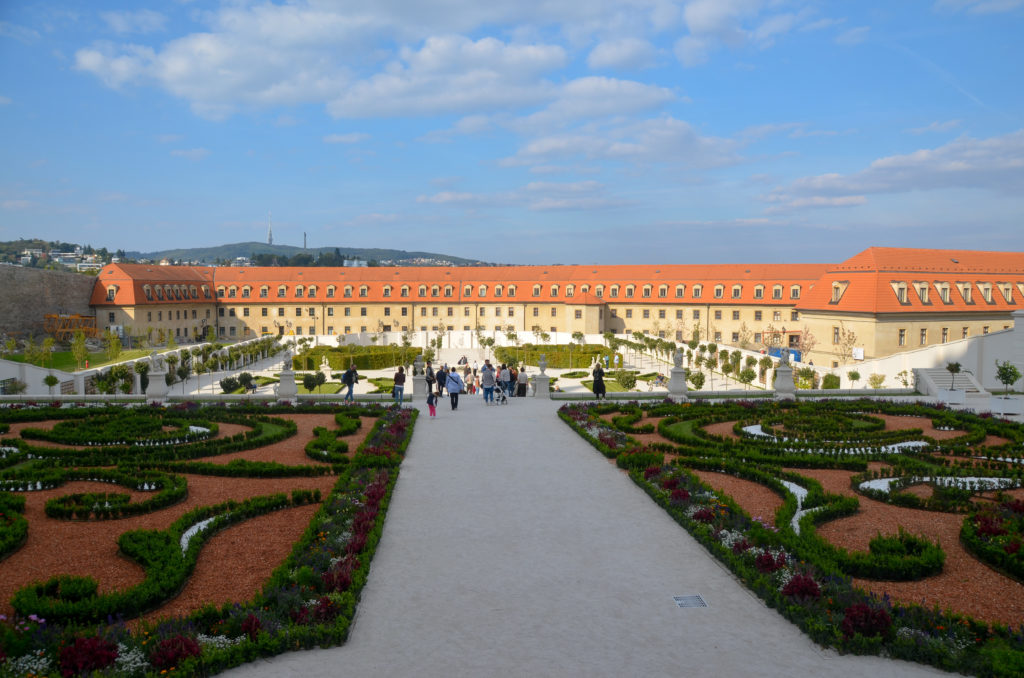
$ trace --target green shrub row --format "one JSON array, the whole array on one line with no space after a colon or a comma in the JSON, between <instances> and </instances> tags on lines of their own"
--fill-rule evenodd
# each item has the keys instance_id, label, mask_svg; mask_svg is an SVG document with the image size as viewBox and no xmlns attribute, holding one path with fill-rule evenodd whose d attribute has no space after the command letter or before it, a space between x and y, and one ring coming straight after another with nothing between
<instances>
[{"instance_id":1,"label":"green shrub row","mask_svg":"<svg viewBox=\"0 0 1024 678\"><path fill-rule=\"evenodd\" d=\"M27 538L28 532L28 520L24 517L25 505L25 498L22 496L0 491L0 560L5 558L19 548Z\"/></svg>"},{"instance_id":2,"label":"green shrub row","mask_svg":"<svg viewBox=\"0 0 1024 678\"><path fill-rule=\"evenodd\" d=\"M136 516L162 509L184 500L188 493L186 479L181 476L135 469L72 469L64 471L56 469L62 476L58 484L86 480L110 483L137 490L147 487L155 494L140 502L129 502L129 495L121 493L77 493L51 498L46 502L44 510L49 518L68 520L98 520L115 519Z\"/></svg>"}]
</instances>

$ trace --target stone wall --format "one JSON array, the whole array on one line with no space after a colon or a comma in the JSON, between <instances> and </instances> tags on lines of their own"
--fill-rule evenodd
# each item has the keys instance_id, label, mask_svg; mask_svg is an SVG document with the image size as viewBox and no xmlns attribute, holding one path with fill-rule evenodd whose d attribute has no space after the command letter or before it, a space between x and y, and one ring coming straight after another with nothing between
<instances>
[{"instance_id":1,"label":"stone wall","mask_svg":"<svg viewBox=\"0 0 1024 678\"><path fill-rule=\"evenodd\" d=\"M44 333L44 314L70 314L91 315L95 314L89 305L96 277L68 272L0 265L0 336L5 335L23 339L28 336L41 337Z\"/></svg>"}]
</instances>

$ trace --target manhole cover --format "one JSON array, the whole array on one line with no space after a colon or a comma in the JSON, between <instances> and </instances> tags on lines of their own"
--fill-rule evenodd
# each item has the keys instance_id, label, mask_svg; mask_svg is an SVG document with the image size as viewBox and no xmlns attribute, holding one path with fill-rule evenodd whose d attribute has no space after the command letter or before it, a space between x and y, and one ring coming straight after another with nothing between
<instances>
[{"instance_id":1,"label":"manhole cover","mask_svg":"<svg viewBox=\"0 0 1024 678\"><path fill-rule=\"evenodd\" d=\"M709 607L701 595L697 594L698 595L677 596L673 596L673 599L679 608L700 608Z\"/></svg>"}]
</instances>

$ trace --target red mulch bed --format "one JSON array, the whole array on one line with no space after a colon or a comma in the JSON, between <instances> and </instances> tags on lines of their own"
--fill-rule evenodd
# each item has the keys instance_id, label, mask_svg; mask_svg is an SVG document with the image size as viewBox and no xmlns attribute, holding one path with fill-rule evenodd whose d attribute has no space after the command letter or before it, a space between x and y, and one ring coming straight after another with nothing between
<instances>
[{"instance_id":1,"label":"red mulch bed","mask_svg":"<svg viewBox=\"0 0 1024 678\"><path fill-rule=\"evenodd\" d=\"M191 508L297 489L319 489L325 496L336 483L336 477L256 479L187 475L189 491L186 501L156 512L125 519L101 521L70 521L49 519L43 511L47 499L76 492L127 492L135 501L148 495L105 483L73 482L52 490L26 493L26 517L30 523L27 543L0 563L0 614L11 614L10 598L19 587L60 574L89 575L98 580L100 592L122 589L139 583L144 576L141 567L119 555L116 540L123 532L136 529L165 529ZM187 614L207 603L243 602L253 597L292 548L319 504L279 511L238 524L211 538L201 551L195 571L181 594L147 617ZM313 437L313 427L336 428L333 415L282 415L297 421L298 434L272 445L237 453L206 458L213 463L225 463L236 458L296 465L319 463L306 456L303 448ZM361 427L355 434L345 437L352 455L374 425L374 418L363 417ZM220 423L220 436L231 435L245 427Z\"/></svg>"}]
</instances>

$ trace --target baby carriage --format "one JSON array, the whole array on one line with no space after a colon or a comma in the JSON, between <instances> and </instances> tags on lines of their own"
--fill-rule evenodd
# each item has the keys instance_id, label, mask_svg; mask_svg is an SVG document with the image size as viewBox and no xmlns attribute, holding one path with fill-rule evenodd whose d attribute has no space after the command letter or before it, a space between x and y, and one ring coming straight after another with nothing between
<instances>
[{"instance_id":1,"label":"baby carriage","mask_svg":"<svg viewBox=\"0 0 1024 678\"><path fill-rule=\"evenodd\" d=\"M508 398L506 393L504 389L496 388L494 392L494 404L504 405L508 404Z\"/></svg>"}]
</instances>

